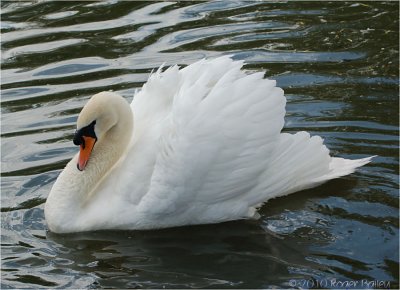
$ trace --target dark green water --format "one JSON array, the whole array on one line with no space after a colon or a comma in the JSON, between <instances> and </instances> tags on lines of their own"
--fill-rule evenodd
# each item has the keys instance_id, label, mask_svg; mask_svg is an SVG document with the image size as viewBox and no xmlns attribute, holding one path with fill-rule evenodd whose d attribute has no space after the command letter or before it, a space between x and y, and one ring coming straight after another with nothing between
<instances>
[{"instance_id":1,"label":"dark green water","mask_svg":"<svg viewBox=\"0 0 400 290\"><path fill-rule=\"evenodd\" d=\"M2 261L1 288L98 288L103 287L126 288L289 288L398 288L399 282L398 112L399 2L296 2L282 3L261 1L161 2L13 2L1 1L2 65L1 84L1 142L2 164L1 195L1 257ZM228 54L247 61L246 69L265 71L267 77L274 78L285 91L288 101L285 131L305 130L324 138L333 155L350 158L378 155L373 162L350 176L332 181L320 187L271 201L261 209L260 221L245 221L144 232L98 232L56 236L47 231L43 213L44 202L53 183L63 167L77 150L71 141L77 115L88 98L99 91L113 89L129 99L148 77L149 73L163 63L187 65L201 58Z\"/></svg>"}]
</instances>

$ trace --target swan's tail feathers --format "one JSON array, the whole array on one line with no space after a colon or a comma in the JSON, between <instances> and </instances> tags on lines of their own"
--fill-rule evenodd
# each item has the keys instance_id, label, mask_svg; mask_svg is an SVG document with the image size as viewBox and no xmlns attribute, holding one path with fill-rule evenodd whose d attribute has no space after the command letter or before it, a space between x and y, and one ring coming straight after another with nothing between
<instances>
[{"instance_id":1,"label":"swan's tail feathers","mask_svg":"<svg viewBox=\"0 0 400 290\"><path fill-rule=\"evenodd\" d=\"M358 168L367 164L376 156L371 156L365 158L353 160L333 157L330 162L329 165L330 172L322 176L315 181L318 181L323 182L332 179L337 178L348 175L354 172Z\"/></svg>"},{"instance_id":2,"label":"swan's tail feathers","mask_svg":"<svg viewBox=\"0 0 400 290\"><path fill-rule=\"evenodd\" d=\"M311 137L307 132L299 132L295 134L282 133L280 139L272 156L270 156L267 170L260 175L259 185L254 188L251 192L248 200L250 204L256 206L261 204L272 198L283 196L299 191L317 186L329 180L347 175L352 173L359 167L369 163L374 156L355 160L351 160L331 157L327 148L323 143L322 137L316 136Z\"/></svg>"}]
</instances>

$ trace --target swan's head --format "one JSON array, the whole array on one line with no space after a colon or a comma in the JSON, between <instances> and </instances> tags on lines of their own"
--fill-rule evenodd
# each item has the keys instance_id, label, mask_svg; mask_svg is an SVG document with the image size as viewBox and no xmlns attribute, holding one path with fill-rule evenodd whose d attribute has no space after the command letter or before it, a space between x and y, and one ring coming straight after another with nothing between
<instances>
[{"instance_id":1,"label":"swan's head","mask_svg":"<svg viewBox=\"0 0 400 290\"><path fill-rule=\"evenodd\" d=\"M75 145L80 146L80 150L77 167L80 171L84 170L88 162L97 142L102 141L108 142L108 144L119 143L123 143L122 146L126 146L127 141L130 137L131 132L128 131L126 134L121 134L116 128L125 126L126 130L132 131L132 125L133 119L131 113L130 107L126 100L119 95L113 92L101 92L91 97L80 113L77 122L77 129L74 136L73 141ZM120 134L109 134L114 131Z\"/></svg>"}]
</instances>

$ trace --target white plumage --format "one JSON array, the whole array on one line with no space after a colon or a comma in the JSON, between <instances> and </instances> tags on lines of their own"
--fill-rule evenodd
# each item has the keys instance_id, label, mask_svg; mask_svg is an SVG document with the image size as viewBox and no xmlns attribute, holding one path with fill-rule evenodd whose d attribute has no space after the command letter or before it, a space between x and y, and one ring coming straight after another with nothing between
<instances>
[{"instance_id":1,"label":"white plumage","mask_svg":"<svg viewBox=\"0 0 400 290\"><path fill-rule=\"evenodd\" d=\"M286 101L283 90L277 87L275 81L263 79L263 73L246 74L241 68L244 62L231 60L228 56L210 60L201 60L183 69L174 66L161 73L161 67L135 95L131 105L131 112L122 112L117 109L126 106L122 98L111 92L105 92L95 95L82 111L78 120L78 129L84 128L96 119L95 131L98 139L85 170L79 171L76 167L78 155L67 165L55 184L47 201L45 211L48 224L51 230L57 232L70 232L103 229L152 229L193 224L214 223L257 216L256 208L269 199L319 185L328 180L352 173L356 168L369 162L372 157L356 160L329 157L329 151L318 136L311 137L306 131L295 134L280 133L284 125L285 105ZM128 124L112 130L119 130L118 134L103 132L98 128L106 128L110 119L116 124L133 117L133 133ZM119 147L114 136L129 135L129 141Z\"/></svg>"}]
</instances>

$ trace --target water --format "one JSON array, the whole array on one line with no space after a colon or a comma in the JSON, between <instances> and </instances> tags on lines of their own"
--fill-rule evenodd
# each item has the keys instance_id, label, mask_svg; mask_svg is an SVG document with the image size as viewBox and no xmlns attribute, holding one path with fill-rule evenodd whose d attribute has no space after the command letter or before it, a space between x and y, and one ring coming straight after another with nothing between
<instances>
[{"instance_id":1,"label":"water","mask_svg":"<svg viewBox=\"0 0 400 290\"><path fill-rule=\"evenodd\" d=\"M2 2L2 107L2 178L1 182L2 288L28 288L49 287L96 288L103 287L126 288L259 288L279 287L360 288L373 287L395 288L399 286L398 118L399 2L293 2L285 3L259 1L169 2L133 2L129 1L87 2ZM350 158L378 155L373 162L356 173L313 189L271 201L260 210L262 217L259 221L244 221L146 232L134 231L80 233L71 235L54 235L47 231L43 213L44 202L59 172L77 150L71 141L77 115L89 97L98 91L113 89L129 99L148 77L149 73L163 63L187 65L201 58L231 53L235 59L246 59L248 70L263 71L284 88L288 100L285 132L304 130L323 136L333 155Z\"/></svg>"}]
</instances>

